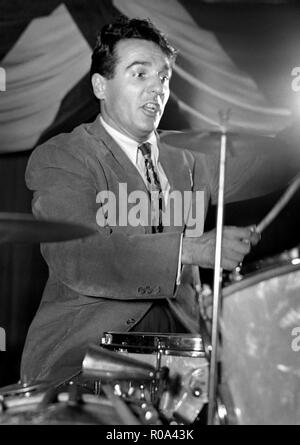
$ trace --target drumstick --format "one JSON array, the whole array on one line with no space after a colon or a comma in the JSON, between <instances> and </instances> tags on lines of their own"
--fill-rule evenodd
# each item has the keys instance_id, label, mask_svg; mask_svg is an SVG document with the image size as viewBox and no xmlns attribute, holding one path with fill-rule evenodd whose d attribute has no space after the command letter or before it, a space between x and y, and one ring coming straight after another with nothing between
<instances>
[{"instance_id":1,"label":"drumstick","mask_svg":"<svg viewBox=\"0 0 300 445\"><path fill-rule=\"evenodd\" d=\"M300 174L298 174L292 181L290 185L279 200L271 210L262 220L257 226L256 229L257 232L261 233L276 217L285 206L295 193L297 190L300 184Z\"/></svg>"}]
</instances>

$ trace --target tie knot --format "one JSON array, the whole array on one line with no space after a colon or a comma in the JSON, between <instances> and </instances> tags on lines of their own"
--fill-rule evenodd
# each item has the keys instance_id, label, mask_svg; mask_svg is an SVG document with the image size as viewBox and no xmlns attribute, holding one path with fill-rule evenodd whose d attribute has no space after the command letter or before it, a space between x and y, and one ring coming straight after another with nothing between
<instances>
[{"instance_id":1,"label":"tie knot","mask_svg":"<svg viewBox=\"0 0 300 445\"><path fill-rule=\"evenodd\" d=\"M140 150L144 157L148 157L151 158L151 144L149 142L145 142L138 146L139 151Z\"/></svg>"}]
</instances>

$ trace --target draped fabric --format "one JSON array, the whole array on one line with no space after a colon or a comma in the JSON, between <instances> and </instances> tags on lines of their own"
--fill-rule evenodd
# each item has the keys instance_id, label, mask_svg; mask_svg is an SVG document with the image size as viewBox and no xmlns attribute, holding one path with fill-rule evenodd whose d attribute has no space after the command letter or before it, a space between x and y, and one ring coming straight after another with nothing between
<instances>
[{"instance_id":1,"label":"draped fabric","mask_svg":"<svg viewBox=\"0 0 300 445\"><path fill-rule=\"evenodd\" d=\"M172 43L179 49L179 55L171 85L172 103L176 106L167 108L167 117L162 123L170 128L173 123L182 128L217 129L220 123L219 112L230 110L229 128L242 129L256 133L275 134L287 126L293 119L291 104L286 103L284 93L290 86L288 77L281 98L276 91L277 86L270 78L270 84L274 85L273 97L253 74L253 66L270 57L270 53L279 58L271 40L267 48L261 46L254 34L252 48L247 47L247 41L240 37L241 32L246 36L250 33L246 21L245 30L238 29L239 34L234 32L239 15L244 19L248 18L245 11L228 15L224 24L218 15L214 23L206 24L212 13L212 6L193 1L166 0L162 1L133 0L91 1L86 9L80 0L36 2L14 0L10 2L1 1L0 5L4 11L0 19L1 29L0 65L6 72L6 91L1 93L0 110L0 138L2 150L9 152L27 150L61 129L70 129L79 122L79 117L90 120L91 114L95 114L96 106L88 84L88 75L91 52L97 32L104 23L121 13L131 17L148 17L167 34ZM279 35L285 32L292 13L288 14L286 22L278 23L280 8L274 8L267 16L264 10L257 10L256 16L260 25L259 15L266 16L268 28L258 37L269 40L269 30L273 22ZM248 69L235 58L238 50L241 59L250 61ZM297 48L290 48L292 54L296 54ZM292 67L286 67L289 76ZM232 39L229 45L228 36Z\"/></svg>"},{"instance_id":2,"label":"draped fabric","mask_svg":"<svg viewBox=\"0 0 300 445\"><path fill-rule=\"evenodd\" d=\"M82 121L90 120L98 111L97 103L94 99L89 84L88 76L91 52L99 29L115 15L120 14L114 10L110 1L105 0L100 2L93 0L89 2L89 8L86 12L83 1L78 0L62 2L55 0L44 2L18 1L14 0L10 2L2 1L3 13L1 19L0 36L3 43L0 49L0 64L6 71L6 91L2 94L0 104L0 133L1 151L12 152L31 149L37 144L62 131L69 131Z\"/></svg>"},{"instance_id":3,"label":"draped fabric","mask_svg":"<svg viewBox=\"0 0 300 445\"><path fill-rule=\"evenodd\" d=\"M90 47L79 31L63 3L55 9L49 16L34 19L29 24L11 50L1 62L7 73L7 92L1 97L1 138L4 149L11 152L27 149L34 146L42 133L54 120L63 98L79 81L88 72Z\"/></svg>"},{"instance_id":4,"label":"draped fabric","mask_svg":"<svg viewBox=\"0 0 300 445\"><path fill-rule=\"evenodd\" d=\"M88 72L91 53L99 29L121 13L130 16L148 17L165 32L179 51L178 62L171 81L171 96L160 125L163 130L197 129L202 130L219 129L219 111L230 110L229 127L241 132L278 135L282 139L283 150L275 169L271 169L267 158L251 162L251 153L246 154L247 161L235 155L232 163L238 172L240 159L247 167L247 175L240 171L233 180L238 190L242 188L243 202L232 202L226 206L226 222L233 224L245 224L260 219L278 198L300 162L298 151L299 132L297 122L300 110L297 94L291 90L291 69L300 64L299 7L288 5L224 5L196 0L88 0L49 0L45 1L19 0L0 0L0 128L0 211L31 212L31 195L24 185L24 173L28 157L35 146L61 132L68 132L80 123L94 120L99 107L91 91ZM1 244L0 257L0 326L6 329L7 352L0 354L0 386L18 380L20 357L27 330L39 302L47 275L47 269L36 245ZM277 221L266 232L261 243L251 258L255 259L289 248L298 242L299 213L296 208L300 197L296 195ZM291 141L295 149L288 163L286 147ZM253 180L261 181L260 192L253 195ZM274 177L273 188L265 186L264 177ZM207 228L214 225L213 210L207 220ZM5 89L3 83L3 73L5 73ZM292 163L295 170L289 170Z\"/></svg>"}]
</instances>

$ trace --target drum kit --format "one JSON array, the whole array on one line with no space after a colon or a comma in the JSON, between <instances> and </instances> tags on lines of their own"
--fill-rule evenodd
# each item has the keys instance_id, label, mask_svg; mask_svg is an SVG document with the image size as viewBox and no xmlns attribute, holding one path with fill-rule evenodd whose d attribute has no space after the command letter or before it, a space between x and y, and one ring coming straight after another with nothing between
<instances>
[{"instance_id":1,"label":"drum kit","mask_svg":"<svg viewBox=\"0 0 300 445\"><path fill-rule=\"evenodd\" d=\"M201 134L201 132L167 133L164 141L176 147L188 146L190 150L208 152L210 147L220 145L220 170L214 291L199 289L198 298L201 328L198 335L126 332L105 332L97 345L90 345L84 357L81 372L70 380L62 382L22 382L0 388L0 424L81 424L126 425L279 424L300 424L300 353L300 331L294 331L295 326L300 326L300 251L296 248L246 267L241 266L234 271L230 282L222 286L220 259L221 251L226 148L237 151L261 144L272 151L273 138L231 134L222 128L222 132ZM59 222L36 221L31 215L0 213L0 242L57 242L91 235L95 232L89 227ZM282 198L257 227L260 233L272 222L300 185L300 179L297 175ZM205 315L203 309L208 303L211 310L209 320ZM298 332L299 338L298 345L294 337Z\"/></svg>"}]
</instances>

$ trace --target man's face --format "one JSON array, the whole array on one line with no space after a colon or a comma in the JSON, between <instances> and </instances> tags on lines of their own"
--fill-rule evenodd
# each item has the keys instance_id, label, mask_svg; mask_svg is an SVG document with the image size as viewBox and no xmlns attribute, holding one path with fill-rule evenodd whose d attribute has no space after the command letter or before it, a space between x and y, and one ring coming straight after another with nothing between
<instances>
[{"instance_id":1,"label":"man's face","mask_svg":"<svg viewBox=\"0 0 300 445\"><path fill-rule=\"evenodd\" d=\"M149 41L137 39L128 39L118 42L116 48L117 62L113 79L107 79L95 73L92 80L95 94L101 101L101 113L106 122L124 134L139 142L143 142L158 125L169 97L169 82L172 72L170 60L155 43Z\"/></svg>"}]
</instances>

